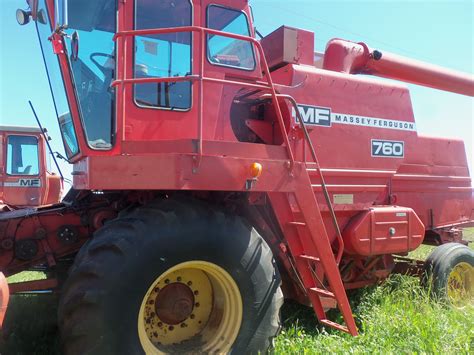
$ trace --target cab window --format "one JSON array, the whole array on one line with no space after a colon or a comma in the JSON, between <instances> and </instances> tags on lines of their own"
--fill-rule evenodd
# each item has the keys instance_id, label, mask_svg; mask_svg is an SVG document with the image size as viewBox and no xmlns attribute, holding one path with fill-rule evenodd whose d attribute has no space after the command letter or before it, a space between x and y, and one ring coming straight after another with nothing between
<instances>
[{"instance_id":1,"label":"cab window","mask_svg":"<svg viewBox=\"0 0 474 355\"><path fill-rule=\"evenodd\" d=\"M208 49L208 58L211 63L217 65L228 66L246 70L254 70L256 64L253 46L250 42L217 35L208 35L207 45ZM249 23L246 15L244 12L216 5L210 5L208 8L207 20L209 28L225 32L246 36L250 36Z\"/></svg>"},{"instance_id":2,"label":"cab window","mask_svg":"<svg viewBox=\"0 0 474 355\"><path fill-rule=\"evenodd\" d=\"M140 36L135 36L135 53L134 78L179 77L183 77L191 74L192 33L188 32ZM139 30L150 29L183 27L192 25L192 6L190 0L163 0L159 1L141 0L135 0L135 29ZM167 109L186 110L191 109L191 82L167 82L163 83L134 84L134 95L135 101L138 106Z\"/></svg>"},{"instance_id":3,"label":"cab window","mask_svg":"<svg viewBox=\"0 0 474 355\"><path fill-rule=\"evenodd\" d=\"M7 174L12 175L39 175L38 143L37 138L32 136L9 136L7 143Z\"/></svg>"},{"instance_id":4,"label":"cab window","mask_svg":"<svg viewBox=\"0 0 474 355\"><path fill-rule=\"evenodd\" d=\"M74 0L68 0L68 27L66 31L68 36L64 38L67 43L67 48L71 48L72 44L70 42L74 36L74 32L78 33L79 43L78 57L68 56L79 106L80 113L88 145L93 149L100 150L107 150L112 148L113 142L113 123L115 115L114 109L115 105L115 95L110 86L115 78L115 44L113 37L116 30L117 0L96 0L92 1ZM68 145L76 138L64 131L65 140ZM65 112L59 112L60 116ZM64 121L69 120L65 116ZM73 151L77 148L73 146Z\"/></svg>"}]
</instances>

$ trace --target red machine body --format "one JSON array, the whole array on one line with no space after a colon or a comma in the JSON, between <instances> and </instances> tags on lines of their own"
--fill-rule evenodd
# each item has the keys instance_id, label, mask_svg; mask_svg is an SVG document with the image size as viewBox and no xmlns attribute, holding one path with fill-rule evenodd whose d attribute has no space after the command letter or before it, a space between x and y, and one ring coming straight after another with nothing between
<instances>
[{"instance_id":1,"label":"red machine body","mask_svg":"<svg viewBox=\"0 0 474 355\"><path fill-rule=\"evenodd\" d=\"M87 2L69 1L69 29L54 26L55 1L49 0L31 1L39 37L49 75L65 82L52 88L66 152L73 167L74 196L55 206L0 216L0 268L6 275L43 261L52 267L60 257L77 251L88 237L122 209L180 191L238 210L264 235L286 276L285 296L312 303L321 322L354 334L358 334L344 290L373 284L386 277L395 267L395 254L405 254L423 243L434 244L463 239L458 228L473 223L473 193L463 141L453 139L429 137L418 133L408 88L404 85L355 74L371 74L473 96L474 83L471 77L371 50L366 45L337 40L328 43L322 70L314 66L314 33L284 26L260 41L255 38L247 0L197 0L190 2L151 1ZM329 297L336 300L348 327L338 326L326 319L323 304ZM14 244L37 245L36 251L22 254L12 249ZM244 24L238 31L229 26L236 18ZM324 293L320 280L324 279L333 291ZM78 53L73 31L79 32L80 44ZM232 202L235 195L240 197L238 208Z\"/></svg>"},{"instance_id":2,"label":"red machine body","mask_svg":"<svg viewBox=\"0 0 474 355\"><path fill-rule=\"evenodd\" d=\"M391 206L370 209L352 219L345 229L344 234L345 248L348 253L367 256L380 255L391 253L401 253L413 251L420 246L424 238L424 226L412 209L408 208Z\"/></svg>"}]
</instances>

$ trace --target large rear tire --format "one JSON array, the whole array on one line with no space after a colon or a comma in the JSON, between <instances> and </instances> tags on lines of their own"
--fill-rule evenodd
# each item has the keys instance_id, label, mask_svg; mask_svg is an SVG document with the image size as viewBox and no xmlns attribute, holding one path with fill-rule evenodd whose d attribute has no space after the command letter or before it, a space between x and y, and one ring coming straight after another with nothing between
<instances>
[{"instance_id":1,"label":"large rear tire","mask_svg":"<svg viewBox=\"0 0 474 355\"><path fill-rule=\"evenodd\" d=\"M100 229L78 255L64 287L59 309L59 321L64 349L67 354L122 354L208 352L258 353L267 351L279 329L279 313L283 298L280 288L280 277L270 249L262 237L239 217L222 213L202 202L184 199L159 201L123 214Z\"/></svg>"}]
</instances>

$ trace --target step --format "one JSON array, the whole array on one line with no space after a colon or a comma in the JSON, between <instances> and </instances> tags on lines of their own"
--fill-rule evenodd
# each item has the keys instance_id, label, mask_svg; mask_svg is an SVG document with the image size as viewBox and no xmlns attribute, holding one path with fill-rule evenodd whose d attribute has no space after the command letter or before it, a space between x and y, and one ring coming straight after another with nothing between
<instances>
[{"instance_id":1,"label":"step","mask_svg":"<svg viewBox=\"0 0 474 355\"><path fill-rule=\"evenodd\" d=\"M350 333L349 329L345 326L334 322L327 319L323 319L319 320L319 322L325 325L350 334Z\"/></svg>"},{"instance_id":2,"label":"step","mask_svg":"<svg viewBox=\"0 0 474 355\"><path fill-rule=\"evenodd\" d=\"M310 291L315 293L321 296L325 297L336 298L333 292L323 289L315 287L309 289Z\"/></svg>"},{"instance_id":3,"label":"step","mask_svg":"<svg viewBox=\"0 0 474 355\"><path fill-rule=\"evenodd\" d=\"M286 197L288 205L278 210L277 214L281 215L282 219L288 218L288 212L293 215L283 225L283 232L289 234L288 243L290 250L300 251L294 255L297 262L295 266L298 273L303 276L305 287L318 319L322 319L322 324L357 336L357 329L337 264L323 221L304 218L308 215L319 215L321 208L316 201L316 197L307 181L308 173L304 170L298 189L292 193L269 195L271 200L280 203ZM337 305L344 319L343 325L328 320L325 314L325 306L328 301L332 307ZM319 274L324 274L327 279L327 286L318 280ZM314 275L313 267L317 267L317 275ZM299 208L291 208L295 205ZM324 254L324 258L319 257ZM324 289L326 286L329 290Z\"/></svg>"}]
</instances>

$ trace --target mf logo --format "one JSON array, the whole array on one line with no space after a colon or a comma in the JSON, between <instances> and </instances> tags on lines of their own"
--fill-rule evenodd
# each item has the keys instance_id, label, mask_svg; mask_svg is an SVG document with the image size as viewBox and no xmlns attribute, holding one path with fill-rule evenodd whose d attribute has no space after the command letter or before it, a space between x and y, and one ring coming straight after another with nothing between
<instances>
[{"instance_id":1,"label":"mf logo","mask_svg":"<svg viewBox=\"0 0 474 355\"><path fill-rule=\"evenodd\" d=\"M4 185L6 187L20 187L33 188L37 188L41 187L41 180L39 179L19 179L18 181L14 182L5 182Z\"/></svg>"},{"instance_id":2,"label":"mf logo","mask_svg":"<svg viewBox=\"0 0 474 355\"><path fill-rule=\"evenodd\" d=\"M19 182L19 186L22 187L40 187L40 180L38 179L20 179Z\"/></svg>"},{"instance_id":3,"label":"mf logo","mask_svg":"<svg viewBox=\"0 0 474 355\"><path fill-rule=\"evenodd\" d=\"M303 105L298 105L298 109L299 113L305 124L312 125L324 126L329 127L331 126L331 109L322 107ZM292 108L292 115L296 122L298 122L298 117L294 108Z\"/></svg>"}]
</instances>

